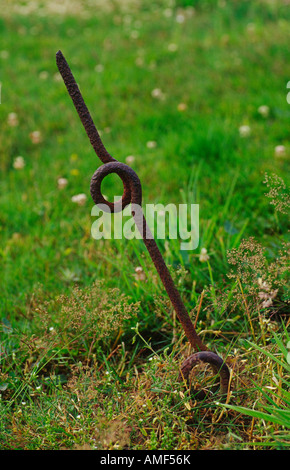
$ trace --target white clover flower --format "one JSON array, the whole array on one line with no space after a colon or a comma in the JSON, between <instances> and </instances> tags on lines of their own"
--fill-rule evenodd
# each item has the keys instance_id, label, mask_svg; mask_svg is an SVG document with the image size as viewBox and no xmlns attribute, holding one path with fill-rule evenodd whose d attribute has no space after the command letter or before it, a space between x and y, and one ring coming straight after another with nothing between
<instances>
[{"instance_id":1,"label":"white clover flower","mask_svg":"<svg viewBox=\"0 0 290 470\"><path fill-rule=\"evenodd\" d=\"M104 70L104 66L101 64L97 64L95 67L95 71L99 73L102 73Z\"/></svg>"},{"instance_id":2,"label":"white clover flower","mask_svg":"<svg viewBox=\"0 0 290 470\"><path fill-rule=\"evenodd\" d=\"M151 95L153 98L160 99L160 100L165 98L165 96L161 89L160 88L156 88L151 91Z\"/></svg>"},{"instance_id":3,"label":"white clover flower","mask_svg":"<svg viewBox=\"0 0 290 470\"><path fill-rule=\"evenodd\" d=\"M176 22L182 24L180 23L184 23L185 19L185 16L184 15L180 13L181 14L177 14L176 18Z\"/></svg>"},{"instance_id":4,"label":"white clover flower","mask_svg":"<svg viewBox=\"0 0 290 470\"><path fill-rule=\"evenodd\" d=\"M260 105L262 106L258 107L258 113L262 116L264 117L268 117L270 109L269 108L267 105Z\"/></svg>"},{"instance_id":5,"label":"white clover flower","mask_svg":"<svg viewBox=\"0 0 290 470\"><path fill-rule=\"evenodd\" d=\"M71 198L72 202L73 202L79 205L79 206L83 206L86 202L87 198L87 196L83 193L75 195Z\"/></svg>"},{"instance_id":6,"label":"white clover flower","mask_svg":"<svg viewBox=\"0 0 290 470\"><path fill-rule=\"evenodd\" d=\"M146 279L146 276L144 272L142 266L141 268L140 266L135 268L135 273L136 273L134 277L135 277L136 280L140 280L142 281Z\"/></svg>"},{"instance_id":7,"label":"white clover flower","mask_svg":"<svg viewBox=\"0 0 290 470\"><path fill-rule=\"evenodd\" d=\"M32 132L29 135L30 138L33 144L37 144L41 142L42 140L41 132L37 130Z\"/></svg>"},{"instance_id":8,"label":"white clover flower","mask_svg":"<svg viewBox=\"0 0 290 470\"><path fill-rule=\"evenodd\" d=\"M65 178L59 178L57 182L58 184L58 188L61 189L65 188L67 186L68 182L69 181Z\"/></svg>"},{"instance_id":9,"label":"white clover flower","mask_svg":"<svg viewBox=\"0 0 290 470\"><path fill-rule=\"evenodd\" d=\"M7 118L8 125L12 127L16 127L18 124L18 117L16 113L12 112L8 114L8 120Z\"/></svg>"},{"instance_id":10,"label":"white clover flower","mask_svg":"<svg viewBox=\"0 0 290 470\"><path fill-rule=\"evenodd\" d=\"M58 82L62 81L62 77L59 72L56 72L53 76L54 81Z\"/></svg>"},{"instance_id":11,"label":"white clover flower","mask_svg":"<svg viewBox=\"0 0 290 470\"><path fill-rule=\"evenodd\" d=\"M14 160L13 165L14 169L19 170L23 169L25 166L25 162L23 157L21 156L17 156Z\"/></svg>"},{"instance_id":12,"label":"white clover flower","mask_svg":"<svg viewBox=\"0 0 290 470\"><path fill-rule=\"evenodd\" d=\"M173 52L177 51L178 47L178 45L174 43L170 43L168 46L168 50L171 52Z\"/></svg>"},{"instance_id":13,"label":"white clover flower","mask_svg":"<svg viewBox=\"0 0 290 470\"><path fill-rule=\"evenodd\" d=\"M48 78L49 74L48 72L44 70L45 71L41 71L39 74L39 78L42 80L46 80Z\"/></svg>"},{"instance_id":14,"label":"white clover flower","mask_svg":"<svg viewBox=\"0 0 290 470\"><path fill-rule=\"evenodd\" d=\"M250 126L246 125L243 125L239 127L239 133L241 137L248 137L250 135L251 131L251 130Z\"/></svg>"},{"instance_id":15,"label":"white clover flower","mask_svg":"<svg viewBox=\"0 0 290 470\"><path fill-rule=\"evenodd\" d=\"M277 157L281 157L285 156L286 152L286 149L284 145L279 145L275 147L275 156Z\"/></svg>"},{"instance_id":16,"label":"white clover flower","mask_svg":"<svg viewBox=\"0 0 290 470\"><path fill-rule=\"evenodd\" d=\"M155 141L148 141L146 145L148 149L149 148L151 149L154 148L158 145L157 144Z\"/></svg>"},{"instance_id":17,"label":"white clover flower","mask_svg":"<svg viewBox=\"0 0 290 470\"><path fill-rule=\"evenodd\" d=\"M132 155L128 155L130 156L127 156L125 160L127 164L128 163L129 164L134 162L135 161L135 157Z\"/></svg>"},{"instance_id":18,"label":"white clover flower","mask_svg":"<svg viewBox=\"0 0 290 470\"><path fill-rule=\"evenodd\" d=\"M209 255L207 254L207 250L206 248L202 248L200 254L199 259L201 262L205 262L209 260Z\"/></svg>"}]
</instances>

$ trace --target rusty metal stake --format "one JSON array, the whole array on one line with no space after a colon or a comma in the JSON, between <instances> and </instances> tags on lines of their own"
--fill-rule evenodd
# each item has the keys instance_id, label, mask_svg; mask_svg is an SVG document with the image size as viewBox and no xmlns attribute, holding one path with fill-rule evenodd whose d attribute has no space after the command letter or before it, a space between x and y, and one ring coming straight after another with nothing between
<instances>
[{"instance_id":1,"label":"rusty metal stake","mask_svg":"<svg viewBox=\"0 0 290 470\"><path fill-rule=\"evenodd\" d=\"M142 236L146 247L155 266L189 342L196 352L187 358L181 366L179 379L189 381L190 370L200 362L210 364L214 374L220 374L220 393L228 394L230 373L226 364L218 355L208 350L198 335L191 320L158 247L147 224L141 207L142 199L142 190L140 181L133 169L113 158L107 151L104 146L72 73L61 51L57 51L56 60L59 71L91 143L97 155L103 163L92 176L90 190L93 201L97 204L102 204L102 209L106 206L109 212L118 212L131 203L134 208L132 212L136 225ZM123 182L124 190L122 198L114 203L105 200L101 192L101 184L104 177L112 173L117 173ZM206 396L202 391L199 396ZM136 210L137 206L141 210Z\"/></svg>"}]
</instances>

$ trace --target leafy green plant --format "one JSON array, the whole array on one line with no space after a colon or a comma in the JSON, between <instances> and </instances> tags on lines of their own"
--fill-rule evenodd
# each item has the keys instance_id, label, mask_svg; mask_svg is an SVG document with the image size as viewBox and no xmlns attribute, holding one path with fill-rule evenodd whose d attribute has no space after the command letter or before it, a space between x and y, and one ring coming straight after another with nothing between
<instances>
[{"instance_id":1,"label":"leafy green plant","mask_svg":"<svg viewBox=\"0 0 290 470\"><path fill-rule=\"evenodd\" d=\"M289 334L286 328L284 328L284 336L283 341L277 333L273 332L274 347L270 350L262 347L254 343L249 342L250 346L260 352L264 356L264 360L271 363L266 366L272 373L272 377L267 374L265 382L270 379L274 385L260 384L253 380L253 385L260 394L260 399L256 401L254 407L252 408L227 404L219 404L219 406L236 411L237 412L255 418L260 421L273 424L274 426L267 434L259 438L258 442L254 441L249 444L255 445L261 445L279 448L285 448L290 446L289 434L287 438L287 431L290 427L290 395L289 391L290 381L290 373L289 352L285 344L289 344ZM276 430L277 424L279 431Z\"/></svg>"}]
</instances>

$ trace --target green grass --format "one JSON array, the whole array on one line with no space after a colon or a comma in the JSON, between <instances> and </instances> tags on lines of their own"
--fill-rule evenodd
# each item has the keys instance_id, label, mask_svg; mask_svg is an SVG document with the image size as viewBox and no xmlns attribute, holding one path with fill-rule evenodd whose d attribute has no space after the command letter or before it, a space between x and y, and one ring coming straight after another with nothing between
<instances>
[{"instance_id":1,"label":"green grass","mask_svg":"<svg viewBox=\"0 0 290 470\"><path fill-rule=\"evenodd\" d=\"M239 413L263 398L264 387L272 383L272 369L281 365L270 361L263 372L263 352L250 349L246 339L274 354L283 355L279 346L287 337L280 321L288 322L285 263L278 252L287 237L288 217L274 209L265 195L264 173L279 175L288 186L290 107L286 100L290 71L288 62L289 36L289 13L283 2L249 1L217 2L160 1L150 2L98 2L98 7L77 0L67 13L52 12L53 4L44 1L36 11L30 2L5 2L0 15L1 144L0 149L0 262L1 368L0 385L2 389L0 447L7 449L52 449L88 446L100 448L188 449L257 447L261 442L268 448L288 446L282 423L264 424L263 415L249 418ZM227 357L233 372L233 396L229 402L240 409L222 409L213 402L195 403L177 380L178 368L186 351L184 338L143 243L138 240L95 240L91 238L92 206L89 190L91 175L100 166L56 68L55 53L61 49L70 65L108 152L122 162L131 154L136 158L131 165L142 181L143 203L194 203L200 205L200 242L197 251L181 252L179 240L158 241L189 311L198 316L197 328L210 348ZM271 278L280 291L270 311L257 308L257 294L238 278L229 280L229 250L239 249L242 240L253 236L265 249L266 260L262 274L257 268L256 277ZM80 296L80 292L88 293L100 279L105 298L111 298L123 322L110 329L106 340L98 333L100 312ZM122 191L118 179L107 177L104 192L111 198ZM91 324L82 320L79 330L75 326L78 312L93 311ZM281 387L285 388L290 375L283 368L283 383L279 384L275 408L281 401ZM73 194L86 193L87 203L79 207L71 201ZM135 266L143 266L147 281L135 280ZM17 155L25 159L25 167L19 171L12 166ZM200 248L208 249L209 263L199 262ZM250 125L250 136L242 138L238 129L243 125ZM29 135L38 129L42 136L41 142L34 144ZM14 127L7 122L8 114L17 113L18 125ZM68 186L60 191L56 180L67 177ZM125 296L127 308L117 302L116 292ZM275 146L284 145L285 155L275 156ZM270 108L266 118L257 109L264 104ZM151 96L154 89L161 89L164 100ZM147 148L147 141L156 141L155 148ZM155 360L146 361L154 353Z\"/></svg>"}]
</instances>

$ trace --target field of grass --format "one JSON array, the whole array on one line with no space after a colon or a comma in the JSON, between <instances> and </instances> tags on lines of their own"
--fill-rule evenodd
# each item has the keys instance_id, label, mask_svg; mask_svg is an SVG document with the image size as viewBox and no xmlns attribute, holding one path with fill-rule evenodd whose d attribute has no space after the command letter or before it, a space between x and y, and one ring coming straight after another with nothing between
<instances>
[{"instance_id":1,"label":"field of grass","mask_svg":"<svg viewBox=\"0 0 290 470\"><path fill-rule=\"evenodd\" d=\"M122 0L24 1L4 0L0 14L0 80L1 84L0 127L0 317L0 413L0 450L91 449L195 450L218 449L289 449L289 383L290 361L288 269L289 191L289 128L290 106L288 102L290 23L289 1L205 0ZM55 54L60 49L70 65L109 154L134 168L142 183L143 204L199 204L199 247L193 251L180 251L180 240L157 241L201 337L211 350L224 357L231 371L231 391L222 403L217 395L198 402L178 379L178 369L190 349L142 240L94 240L91 235L93 202L89 191L91 176L101 164L91 146L56 67ZM110 199L124 191L117 175L110 175L104 182L103 192ZM80 204L71 199L80 193L86 196ZM199 256L205 247L207 256Z\"/></svg>"}]
</instances>

